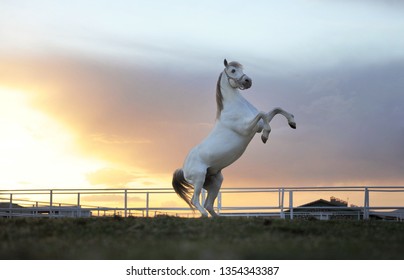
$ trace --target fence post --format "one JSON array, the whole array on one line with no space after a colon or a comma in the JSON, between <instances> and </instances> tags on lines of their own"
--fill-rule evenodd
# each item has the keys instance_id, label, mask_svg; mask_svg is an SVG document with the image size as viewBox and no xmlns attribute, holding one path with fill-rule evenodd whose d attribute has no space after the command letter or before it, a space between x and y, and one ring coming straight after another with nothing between
<instances>
[{"instance_id":1,"label":"fence post","mask_svg":"<svg viewBox=\"0 0 404 280\"><path fill-rule=\"evenodd\" d=\"M127 189L125 189L124 192L124 216L126 219L127 215Z\"/></svg>"},{"instance_id":2,"label":"fence post","mask_svg":"<svg viewBox=\"0 0 404 280\"><path fill-rule=\"evenodd\" d=\"M293 220L293 191L289 191L289 205L290 215L290 219Z\"/></svg>"},{"instance_id":3,"label":"fence post","mask_svg":"<svg viewBox=\"0 0 404 280\"><path fill-rule=\"evenodd\" d=\"M149 192L147 192L146 195L146 217L149 217Z\"/></svg>"},{"instance_id":4,"label":"fence post","mask_svg":"<svg viewBox=\"0 0 404 280\"><path fill-rule=\"evenodd\" d=\"M10 197L9 210L10 208L9 213L11 214L7 217L10 218L11 218L13 213L12 214L13 209L12 211L13 205L13 195L14 194L10 193Z\"/></svg>"},{"instance_id":5,"label":"fence post","mask_svg":"<svg viewBox=\"0 0 404 280\"><path fill-rule=\"evenodd\" d=\"M80 217L81 217L81 213L80 200L80 193L78 193L77 196L77 216Z\"/></svg>"},{"instance_id":6,"label":"fence post","mask_svg":"<svg viewBox=\"0 0 404 280\"><path fill-rule=\"evenodd\" d=\"M364 200L364 212L363 219L365 220L369 219L369 191L367 187L365 187Z\"/></svg>"},{"instance_id":7,"label":"fence post","mask_svg":"<svg viewBox=\"0 0 404 280\"><path fill-rule=\"evenodd\" d=\"M279 190L279 196L280 196L279 200L280 212L281 210L280 214L280 218L282 219L285 219L284 206L284 188L280 189Z\"/></svg>"},{"instance_id":8,"label":"fence post","mask_svg":"<svg viewBox=\"0 0 404 280\"><path fill-rule=\"evenodd\" d=\"M217 202L218 214L220 214L222 206L222 194L220 191L218 194Z\"/></svg>"},{"instance_id":9,"label":"fence post","mask_svg":"<svg viewBox=\"0 0 404 280\"><path fill-rule=\"evenodd\" d=\"M50 190L50 195L49 210L49 216L52 217L53 215L53 208L52 210L53 202L53 190Z\"/></svg>"}]
</instances>

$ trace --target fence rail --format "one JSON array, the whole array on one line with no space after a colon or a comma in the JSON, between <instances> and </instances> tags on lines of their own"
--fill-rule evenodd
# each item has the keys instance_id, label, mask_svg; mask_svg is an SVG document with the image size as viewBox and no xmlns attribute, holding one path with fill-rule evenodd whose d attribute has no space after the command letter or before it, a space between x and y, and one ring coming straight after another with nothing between
<instances>
[{"instance_id":1,"label":"fence rail","mask_svg":"<svg viewBox=\"0 0 404 280\"><path fill-rule=\"evenodd\" d=\"M222 216L272 216L284 219L291 219L305 217L313 217L321 219L344 217L353 217L366 220L375 217L400 220L404 220L404 186L346 186L342 187L293 187L263 188L222 188L216 201L215 210ZM172 188L160 188L140 189L124 188L122 189L50 189L0 190L0 217L86 217L95 216L118 215L123 217L136 216L150 217L162 214L192 217L198 215L187 207L162 206L171 199L159 200L161 206L155 206L158 196L168 196L180 203ZM296 201L302 201L301 197L306 197L306 201L320 197L324 193L350 194L355 197L359 205L347 205L327 206L298 206ZM249 197L258 200L265 195L270 195L271 201L265 201L263 205L242 205L243 198ZM238 198L239 205L224 205L223 196L241 196L241 202ZM387 196L393 194L390 198L378 199L382 195ZM202 193L202 204L206 197L206 192ZM87 201L91 198L91 204Z\"/></svg>"}]
</instances>

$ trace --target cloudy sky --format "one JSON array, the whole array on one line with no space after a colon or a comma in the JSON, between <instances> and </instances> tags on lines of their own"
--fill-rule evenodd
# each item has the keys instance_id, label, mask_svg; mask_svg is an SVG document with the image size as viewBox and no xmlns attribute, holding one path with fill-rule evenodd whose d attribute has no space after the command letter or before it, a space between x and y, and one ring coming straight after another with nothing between
<instances>
[{"instance_id":1,"label":"cloudy sky","mask_svg":"<svg viewBox=\"0 0 404 280\"><path fill-rule=\"evenodd\" d=\"M399 1L225 1L6 1L0 1L0 184L2 188L99 187L170 187L172 171L181 166L188 151L207 135L214 124L216 111L215 88L218 75L223 69L223 59L240 61L253 81L253 87L242 94L263 112L280 106L296 115L297 130L290 129L284 119L277 117L272 121L272 130L269 141L264 145L258 136L252 141L246 152L236 163L224 170L224 187L245 186L404 185L404 5Z\"/></svg>"}]
</instances>

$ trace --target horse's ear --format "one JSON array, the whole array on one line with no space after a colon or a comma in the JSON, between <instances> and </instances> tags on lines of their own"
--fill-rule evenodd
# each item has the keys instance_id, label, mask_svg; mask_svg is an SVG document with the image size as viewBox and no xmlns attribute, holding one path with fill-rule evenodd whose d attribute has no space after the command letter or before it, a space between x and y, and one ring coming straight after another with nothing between
<instances>
[{"instance_id":1,"label":"horse's ear","mask_svg":"<svg viewBox=\"0 0 404 280\"><path fill-rule=\"evenodd\" d=\"M226 59L224 59L224 66L227 67L228 65L228 63Z\"/></svg>"}]
</instances>

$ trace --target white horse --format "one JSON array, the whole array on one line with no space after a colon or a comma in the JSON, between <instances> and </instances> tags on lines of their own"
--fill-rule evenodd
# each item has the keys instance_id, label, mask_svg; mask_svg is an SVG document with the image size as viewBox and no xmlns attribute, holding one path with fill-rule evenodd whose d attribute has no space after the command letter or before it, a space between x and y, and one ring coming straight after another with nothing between
<instances>
[{"instance_id":1,"label":"white horse","mask_svg":"<svg viewBox=\"0 0 404 280\"><path fill-rule=\"evenodd\" d=\"M240 90L249 89L252 85L252 81L247 75L243 73L243 68L241 64L237 62L228 62L224 59L224 64L225 68L218 78L216 90L217 113L215 126L206 139L190 151L186 158L182 169L176 170L173 175L172 185L177 194L193 209L198 209L203 216L208 216L208 212L213 216L217 216L213 206L222 184L223 178L221 170L234 162L241 156L256 133L262 133L261 138L265 144L271 130L269 123L275 115L280 114L286 117L290 126L295 130L296 126L293 115L280 108L277 108L268 113L260 112L242 96ZM206 200L203 207L200 202L200 195L203 187L208 193Z\"/></svg>"}]
</instances>

